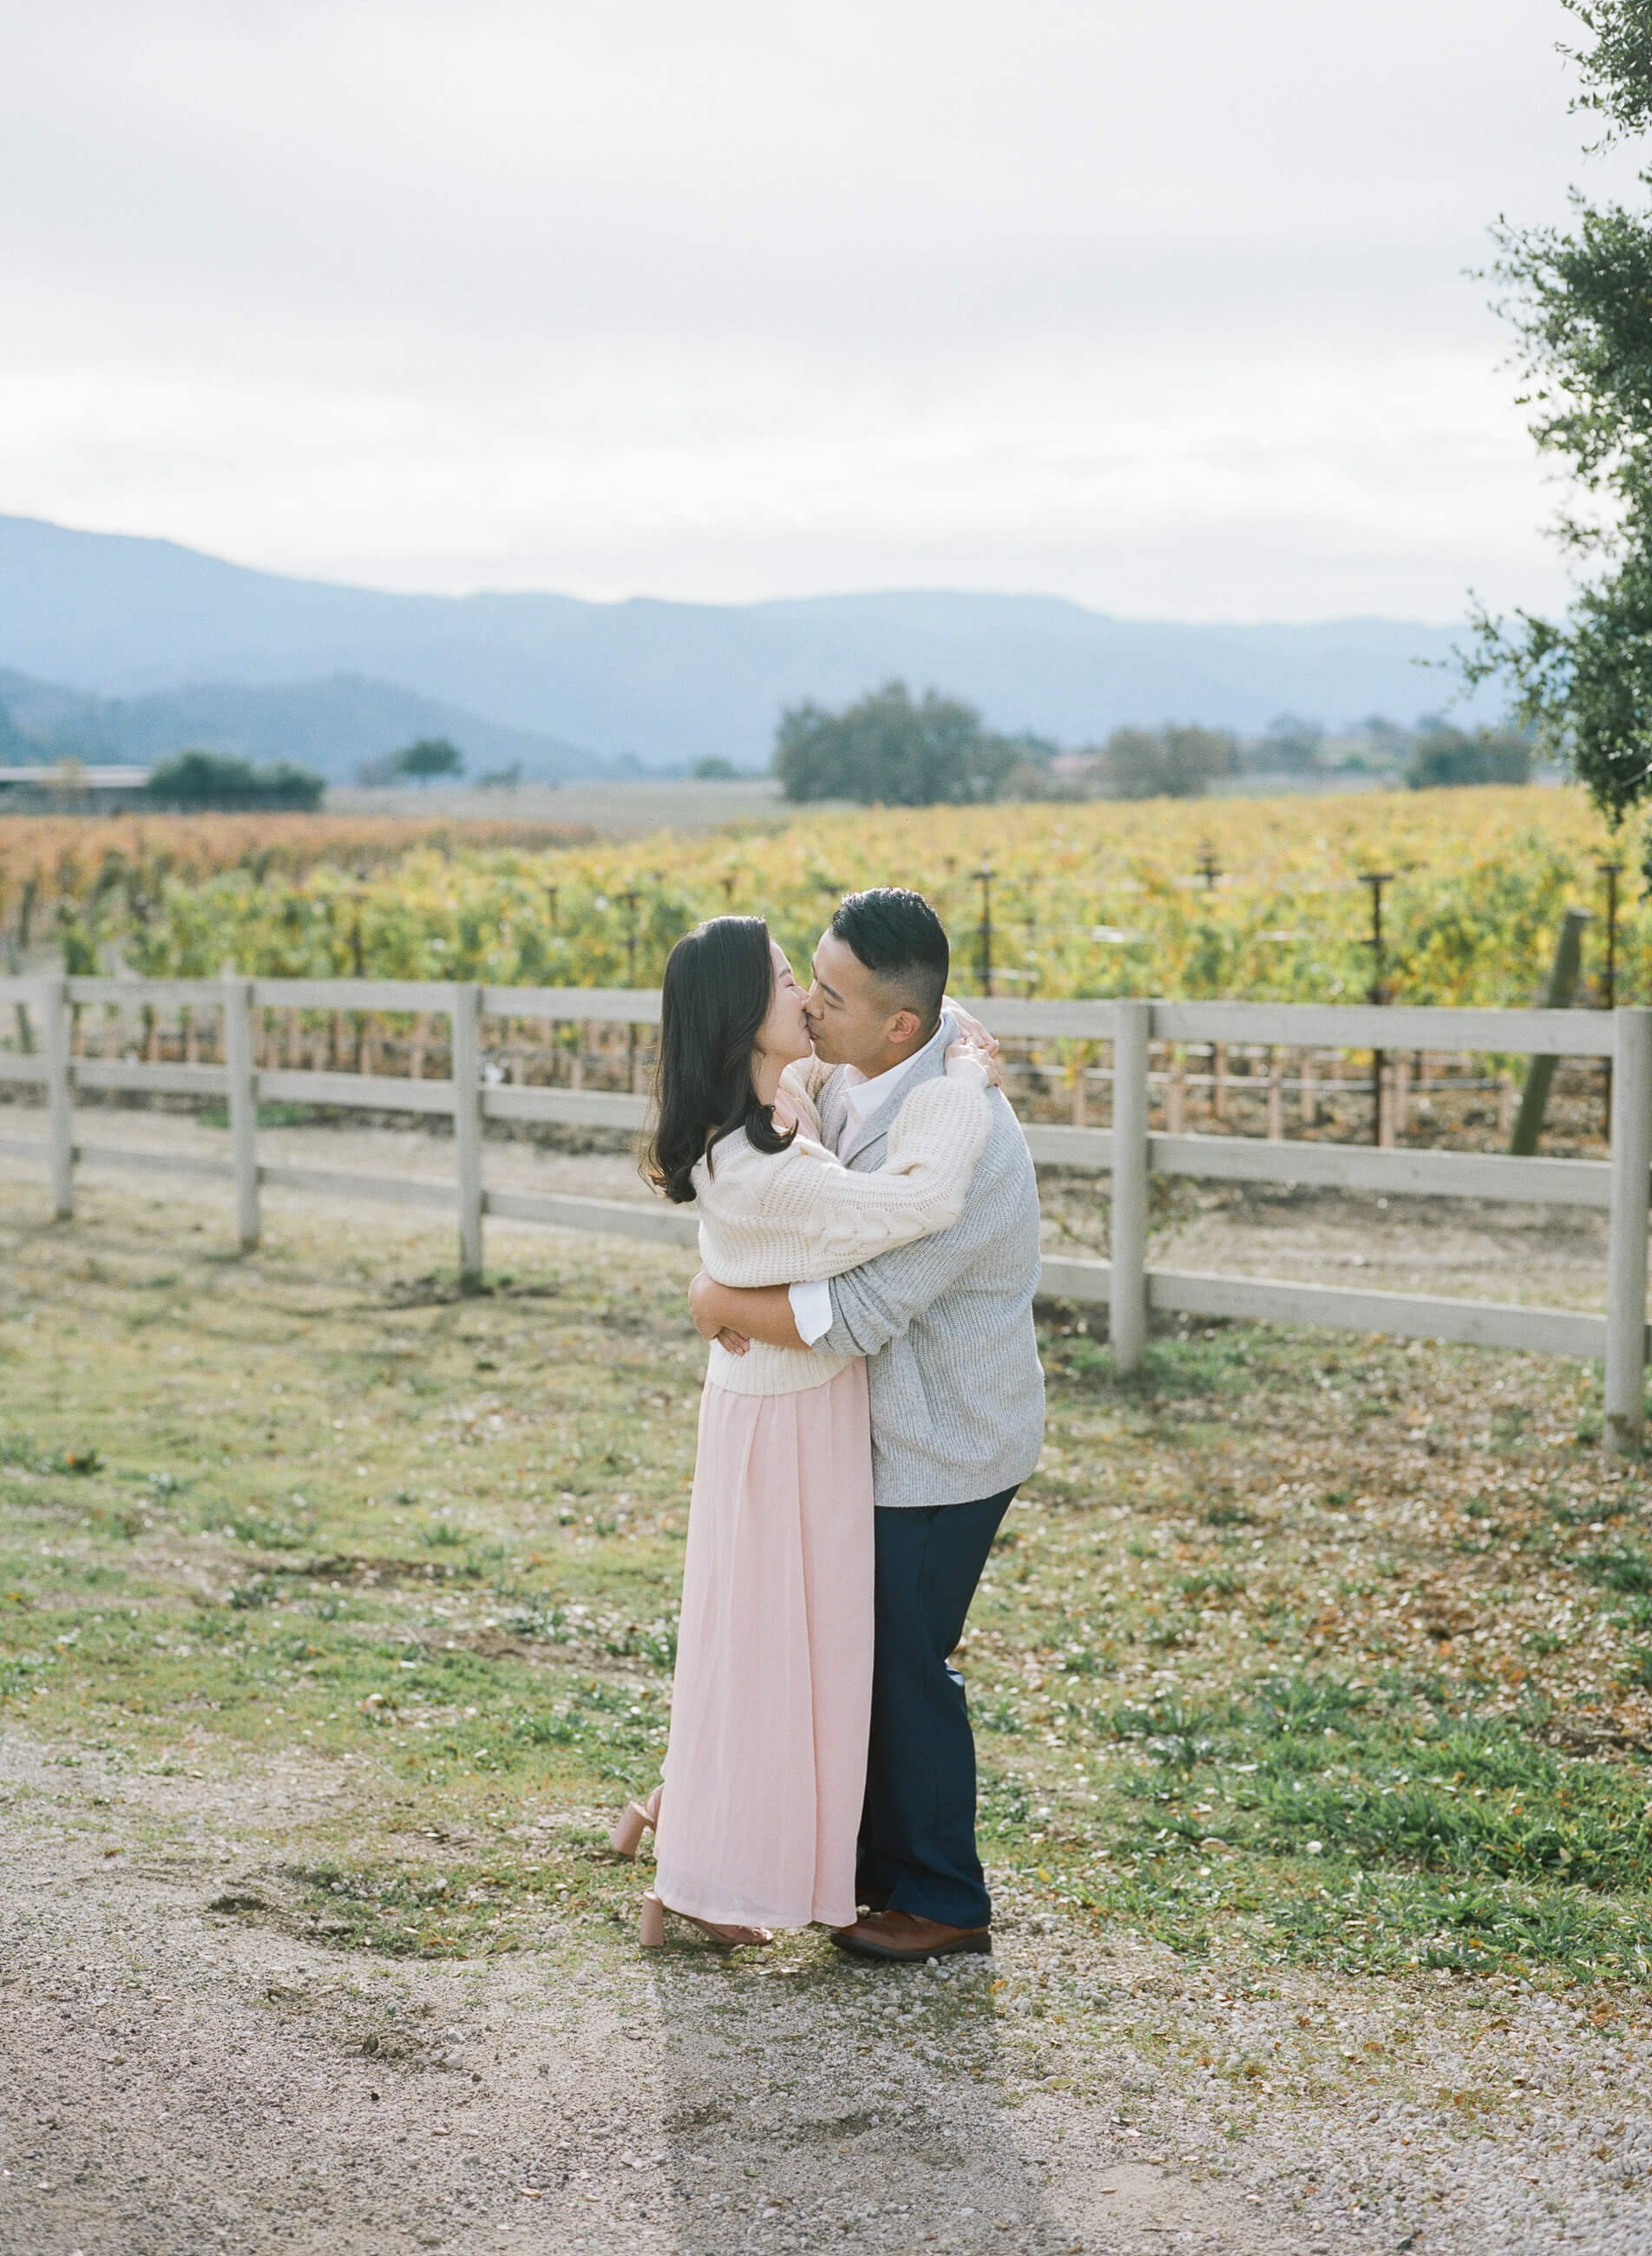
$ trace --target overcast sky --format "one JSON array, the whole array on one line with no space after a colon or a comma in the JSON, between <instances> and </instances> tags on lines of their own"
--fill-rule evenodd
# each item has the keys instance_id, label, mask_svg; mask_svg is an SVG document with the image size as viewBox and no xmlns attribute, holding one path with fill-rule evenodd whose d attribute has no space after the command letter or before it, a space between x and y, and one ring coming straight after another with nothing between
<instances>
[{"instance_id":1,"label":"overcast sky","mask_svg":"<svg viewBox=\"0 0 1652 2256\"><path fill-rule=\"evenodd\" d=\"M1551 505L1513 398L1506 336L1465 268L1486 258L1490 221L1561 217L1567 182L1623 183L1627 163L1585 159L1557 45L1574 20L1549 0L836 0L829 10L768 0L10 0L0 79L0 511L171 538L268 568L410 588L533 587L717 600L919 584L1058 593L1122 614L1199 618L1456 617L1470 585L1495 603L1553 601L1564 582L1538 529Z\"/></svg>"}]
</instances>

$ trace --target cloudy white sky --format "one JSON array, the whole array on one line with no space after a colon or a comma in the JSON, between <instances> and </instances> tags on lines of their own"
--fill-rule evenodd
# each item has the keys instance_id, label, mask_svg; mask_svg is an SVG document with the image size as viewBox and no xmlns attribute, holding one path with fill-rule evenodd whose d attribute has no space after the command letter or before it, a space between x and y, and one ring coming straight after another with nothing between
<instances>
[{"instance_id":1,"label":"cloudy white sky","mask_svg":"<svg viewBox=\"0 0 1652 2256\"><path fill-rule=\"evenodd\" d=\"M535 587L720 600L911 584L1060 593L1122 614L1206 618L1458 616L1471 584L1494 603L1551 601L1563 583L1538 529L1551 504L1514 404L1505 335L1465 269L1486 257L1490 220L1560 217L1569 180L1601 190L1628 177L1626 160L1585 160L1557 45L1574 21L1552 0L838 0L828 10L767 0L59 0L51 9L11 0L0 78L0 511L171 538L274 568L410 588Z\"/></svg>"}]
</instances>

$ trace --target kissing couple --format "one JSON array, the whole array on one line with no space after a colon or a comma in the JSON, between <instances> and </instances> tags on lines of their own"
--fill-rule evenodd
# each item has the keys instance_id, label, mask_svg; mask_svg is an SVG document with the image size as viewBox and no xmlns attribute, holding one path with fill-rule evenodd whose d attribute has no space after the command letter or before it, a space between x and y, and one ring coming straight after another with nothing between
<instances>
[{"instance_id":1,"label":"kissing couple","mask_svg":"<svg viewBox=\"0 0 1652 2256\"><path fill-rule=\"evenodd\" d=\"M724 1949L770 1942L773 1928L822 1922L845 1950L895 1962L990 1948L991 1905L977 1848L975 1756L962 1678L950 1663L995 1534L1042 1445L1043 1385L1031 1310L1041 1265L1035 1173L986 1031L947 997L950 946L935 910L916 892L881 887L847 896L819 941L807 993L760 917L719 915L677 942L664 974L653 1127L643 1169L669 1200L697 1209L702 1268L689 1292L695 1325L711 1343L700 1414L668 1744L660 1787L622 1815L612 1845L634 1856L646 1826L656 1829L657 1882L642 1900L641 1942L659 1945L670 1912Z\"/></svg>"}]
</instances>

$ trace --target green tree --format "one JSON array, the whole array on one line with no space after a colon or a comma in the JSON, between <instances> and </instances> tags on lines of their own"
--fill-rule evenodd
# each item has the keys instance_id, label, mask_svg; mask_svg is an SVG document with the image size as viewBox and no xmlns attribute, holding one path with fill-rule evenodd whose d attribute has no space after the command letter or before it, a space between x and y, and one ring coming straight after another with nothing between
<instances>
[{"instance_id":1,"label":"green tree","mask_svg":"<svg viewBox=\"0 0 1652 2256\"><path fill-rule=\"evenodd\" d=\"M1525 784L1530 779L1534 748L1528 737L1509 730L1480 730L1472 734L1441 724L1419 737L1404 777L1411 789L1494 784Z\"/></svg>"},{"instance_id":2,"label":"green tree","mask_svg":"<svg viewBox=\"0 0 1652 2256\"><path fill-rule=\"evenodd\" d=\"M1573 491L1552 530L1583 577L1577 596L1559 619L1519 610L1506 619L1472 604L1470 644L1458 656L1469 684L1500 678L1512 687L1516 716L1582 780L1614 827L1652 786L1652 172L1641 171L1634 204L1593 204L1575 190L1568 228L1495 229L1499 255L1490 271L1515 335L1530 434L1540 450L1566 463ZM1576 55L1584 87L1573 106L1602 120L1608 141L1652 127L1652 25L1642 0L1563 0L1594 43Z\"/></svg>"},{"instance_id":3,"label":"green tree","mask_svg":"<svg viewBox=\"0 0 1652 2256\"><path fill-rule=\"evenodd\" d=\"M463 773L464 761L460 749L446 737L420 738L393 756L393 772L416 780L426 786L432 779L441 777L457 778Z\"/></svg>"},{"instance_id":4,"label":"green tree","mask_svg":"<svg viewBox=\"0 0 1652 2256\"><path fill-rule=\"evenodd\" d=\"M1156 732L1141 727L1124 726L1113 730L1102 750L1100 779L1105 796L1126 799L1144 799L1164 795L1162 747Z\"/></svg>"},{"instance_id":5,"label":"green tree","mask_svg":"<svg viewBox=\"0 0 1652 2256\"><path fill-rule=\"evenodd\" d=\"M1340 764L1343 767L1389 779L1403 767L1415 745L1415 737L1433 723L1419 723L1415 731L1409 730L1384 714L1372 713L1358 723L1354 733L1359 742L1356 749L1344 757Z\"/></svg>"},{"instance_id":6,"label":"green tree","mask_svg":"<svg viewBox=\"0 0 1652 2256\"><path fill-rule=\"evenodd\" d=\"M691 779L698 780L728 780L736 779L739 772L732 762L722 755L708 754L696 760L690 770Z\"/></svg>"},{"instance_id":7,"label":"green tree","mask_svg":"<svg viewBox=\"0 0 1652 2256\"><path fill-rule=\"evenodd\" d=\"M1320 722L1291 714L1277 716L1252 751L1249 764L1257 772L1304 774L1313 772L1320 765L1324 733Z\"/></svg>"},{"instance_id":8,"label":"green tree","mask_svg":"<svg viewBox=\"0 0 1652 2256\"><path fill-rule=\"evenodd\" d=\"M1099 779L1105 795L1126 799L1201 796L1217 779L1232 771L1238 755L1231 734L1190 724L1168 723L1159 731L1127 726L1113 730L1102 751Z\"/></svg>"},{"instance_id":9,"label":"green tree","mask_svg":"<svg viewBox=\"0 0 1652 2256\"><path fill-rule=\"evenodd\" d=\"M801 801L836 798L891 805L979 802L995 798L1024 757L1024 745L986 731L978 709L930 690L915 701L902 681L893 680L836 714L808 701L782 713L771 763L788 800Z\"/></svg>"},{"instance_id":10,"label":"green tree","mask_svg":"<svg viewBox=\"0 0 1652 2256\"><path fill-rule=\"evenodd\" d=\"M1171 796L1201 796L1213 782L1238 769L1237 743L1230 732L1190 724L1167 723L1161 732L1165 747L1168 788Z\"/></svg>"},{"instance_id":11,"label":"green tree","mask_svg":"<svg viewBox=\"0 0 1652 2256\"><path fill-rule=\"evenodd\" d=\"M1652 129L1652 21L1641 0L1564 0L1595 41L1592 51L1575 55L1585 85L1576 106L1604 116L1613 127L1631 130Z\"/></svg>"},{"instance_id":12,"label":"green tree","mask_svg":"<svg viewBox=\"0 0 1652 2256\"><path fill-rule=\"evenodd\" d=\"M181 810L260 808L311 811L320 805L326 788L324 777L286 762L259 767L236 757L199 749L186 749L157 764L144 786L145 796L157 805Z\"/></svg>"}]
</instances>

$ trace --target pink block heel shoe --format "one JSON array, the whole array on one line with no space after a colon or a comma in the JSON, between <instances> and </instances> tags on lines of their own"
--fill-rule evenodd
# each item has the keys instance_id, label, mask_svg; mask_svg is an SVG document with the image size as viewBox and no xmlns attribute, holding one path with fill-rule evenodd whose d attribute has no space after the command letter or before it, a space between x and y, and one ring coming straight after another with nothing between
<instances>
[{"instance_id":1,"label":"pink block heel shoe","mask_svg":"<svg viewBox=\"0 0 1652 2256\"><path fill-rule=\"evenodd\" d=\"M657 1826L662 1789L657 1786L645 1801L628 1803L610 1835L611 1846L618 1854L627 1858L636 1858L644 1831Z\"/></svg>"},{"instance_id":2,"label":"pink block heel shoe","mask_svg":"<svg viewBox=\"0 0 1652 2256\"><path fill-rule=\"evenodd\" d=\"M667 1912L698 1931L716 1948L728 1952L741 1947L761 1947L773 1943L773 1932L766 1928L733 1925L723 1926L677 1911L666 1905L652 1889L643 1895L639 1929L639 1945L646 1949L662 1947L666 1940L665 1921Z\"/></svg>"}]
</instances>

